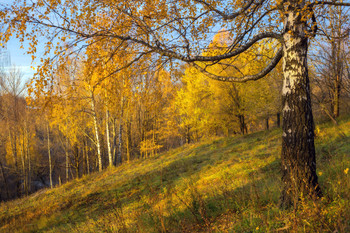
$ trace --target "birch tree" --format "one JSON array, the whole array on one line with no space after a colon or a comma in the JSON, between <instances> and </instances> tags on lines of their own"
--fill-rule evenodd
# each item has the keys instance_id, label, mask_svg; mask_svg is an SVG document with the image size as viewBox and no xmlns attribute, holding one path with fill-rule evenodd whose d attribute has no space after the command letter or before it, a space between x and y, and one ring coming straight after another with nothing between
<instances>
[{"instance_id":1,"label":"birch tree","mask_svg":"<svg viewBox=\"0 0 350 233\"><path fill-rule=\"evenodd\" d=\"M122 0L68 0L64 1L48 0L33 1L19 0L1 7L1 18L4 32L1 36L2 41L8 41L11 35L16 34L21 41L31 40L28 50L35 57L36 48L42 35L46 35L46 53L38 70L37 81L45 86L53 57L59 62L64 61L64 57L69 55L69 51L82 52L97 41L106 43L109 47L104 56L112 57L119 56L127 47L133 47L128 64L117 66L113 72L117 72L131 65L147 55L154 54L153 59L158 59L164 62L175 59L190 63L211 78L222 81L245 82L265 77L282 59L284 78L282 92L283 117L282 153L282 191L281 202L282 206L289 206L293 203L297 203L300 196L320 197L321 193L316 172L316 159L314 141L314 125L311 104L307 57L309 42L317 33L317 11L332 5L350 6L349 1L283 0L226 0L222 1L210 0L141 0L128 1ZM231 65L225 61L248 51L253 45L265 41L275 44L270 62L257 73L238 72L238 76L221 76L210 73L207 68L214 64ZM208 46L211 36L219 28L225 28L230 32L231 40L222 54L203 56L202 53ZM55 51L56 56L50 57L51 50ZM58 41L57 45L52 42Z\"/></svg>"}]
</instances>

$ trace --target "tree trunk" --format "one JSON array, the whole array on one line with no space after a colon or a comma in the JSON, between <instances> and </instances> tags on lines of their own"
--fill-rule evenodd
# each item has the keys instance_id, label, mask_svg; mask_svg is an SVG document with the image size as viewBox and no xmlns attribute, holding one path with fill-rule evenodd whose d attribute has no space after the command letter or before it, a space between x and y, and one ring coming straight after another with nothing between
<instances>
[{"instance_id":1,"label":"tree trunk","mask_svg":"<svg viewBox=\"0 0 350 233\"><path fill-rule=\"evenodd\" d=\"M102 170L102 162L101 149L98 130L97 114L95 100L94 95L92 92L91 99L91 103L93 119L95 135L95 141L97 149L98 163L98 167L100 173Z\"/></svg>"},{"instance_id":2,"label":"tree trunk","mask_svg":"<svg viewBox=\"0 0 350 233\"><path fill-rule=\"evenodd\" d=\"M334 97L333 110L333 115L335 119L339 117L340 101L341 82L341 77L340 79L341 74L337 73L339 74L336 74L335 83Z\"/></svg>"},{"instance_id":3,"label":"tree trunk","mask_svg":"<svg viewBox=\"0 0 350 233\"><path fill-rule=\"evenodd\" d=\"M26 142L26 148L25 146L26 153L27 165L28 173L27 177L28 181L27 188L28 186L28 193L31 193L31 159L29 147L29 136L27 124L27 121L25 121L25 126Z\"/></svg>"},{"instance_id":4,"label":"tree trunk","mask_svg":"<svg viewBox=\"0 0 350 233\"><path fill-rule=\"evenodd\" d=\"M88 148L87 141L88 140L84 139L84 149L86 160L86 166L87 174L90 174L90 166L89 157L89 153Z\"/></svg>"},{"instance_id":5,"label":"tree trunk","mask_svg":"<svg viewBox=\"0 0 350 233\"><path fill-rule=\"evenodd\" d=\"M23 139L21 143L22 145L21 144L20 154L22 166L22 189L22 194L28 194L27 191L27 181L26 170L25 153L25 149L24 142L25 144L24 135L24 130L23 133Z\"/></svg>"},{"instance_id":6,"label":"tree trunk","mask_svg":"<svg viewBox=\"0 0 350 233\"><path fill-rule=\"evenodd\" d=\"M124 111L125 99L123 96L121 99L121 109L119 123L119 127L118 140L119 138L118 145L118 151L116 159L116 164L121 164L122 162L122 154L123 140L122 135L123 137L123 123Z\"/></svg>"},{"instance_id":7,"label":"tree trunk","mask_svg":"<svg viewBox=\"0 0 350 233\"><path fill-rule=\"evenodd\" d=\"M18 177L19 175L18 163L17 156L17 148L16 144L17 139L16 134L13 136L12 137L12 132L10 126L9 129L9 135L10 143L12 151L12 153L14 160L14 171L16 175L15 179L16 183L16 197L20 197L21 196L20 185L20 181Z\"/></svg>"},{"instance_id":8,"label":"tree trunk","mask_svg":"<svg viewBox=\"0 0 350 233\"><path fill-rule=\"evenodd\" d=\"M53 188L52 175L52 168L51 155L50 140L50 133L49 124L47 124L47 142L48 150L49 166L49 174L50 184L50 188Z\"/></svg>"},{"instance_id":9,"label":"tree trunk","mask_svg":"<svg viewBox=\"0 0 350 233\"><path fill-rule=\"evenodd\" d=\"M266 123L266 130L269 130L269 117L266 117L265 121Z\"/></svg>"},{"instance_id":10,"label":"tree trunk","mask_svg":"<svg viewBox=\"0 0 350 233\"><path fill-rule=\"evenodd\" d=\"M80 176L79 171L80 163L79 158L79 154L80 152L78 147L77 151L75 163L75 167L76 177L78 180Z\"/></svg>"},{"instance_id":11,"label":"tree trunk","mask_svg":"<svg viewBox=\"0 0 350 233\"><path fill-rule=\"evenodd\" d=\"M283 69L284 75L282 95L283 111L282 115L283 119L282 131L283 130L281 159L282 165L282 184L281 207L287 208L292 205L296 206L301 196L314 198L319 197L321 193L316 172L316 162L314 140L314 125L311 107L310 89L307 65L307 60L308 40L305 34L306 26L301 20L301 16L297 10L303 7L303 3L295 0L290 2L287 12L285 12L285 33L283 37L284 41Z\"/></svg>"},{"instance_id":12,"label":"tree trunk","mask_svg":"<svg viewBox=\"0 0 350 233\"><path fill-rule=\"evenodd\" d=\"M106 109L106 138L108 154L109 163L109 167L112 167L113 165L112 153L111 151L110 138L109 121L109 111L110 110Z\"/></svg>"},{"instance_id":13,"label":"tree trunk","mask_svg":"<svg viewBox=\"0 0 350 233\"><path fill-rule=\"evenodd\" d=\"M340 38L336 38L338 39L333 39L331 43L332 55L331 57L332 61L332 68L333 74L332 72L334 82L333 91L332 107L333 117L335 119L339 117L340 101L341 84L342 80L343 69L343 65L345 58L342 54L342 39ZM333 38L338 37L342 34L340 25L339 24L338 26L336 22L331 22L332 34ZM339 11L338 19L340 20L341 18L341 11ZM335 17L337 15L333 13Z\"/></svg>"},{"instance_id":14,"label":"tree trunk","mask_svg":"<svg viewBox=\"0 0 350 233\"><path fill-rule=\"evenodd\" d=\"M69 180L69 160L68 145L68 136L66 136L66 141L65 156L66 165L65 163L66 167L65 165L66 169L66 182L70 181Z\"/></svg>"},{"instance_id":15,"label":"tree trunk","mask_svg":"<svg viewBox=\"0 0 350 233\"><path fill-rule=\"evenodd\" d=\"M276 114L277 122L277 127L280 128L280 113L278 113Z\"/></svg>"},{"instance_id":16,"label":"tree trunk","mask_svg":"<svg viewBox=\"0 0 350 233\"><path fill-rule=\"evenodd\" d=\"M240 130L243 135L246 133L247 133L247 127L245 121L245 116L243 115L238 115L240 127Z\"/></svg>"},{"instance_id":17,"label":"tree trunk","mask_svg":"<svg viewBox=\"0 0 350 233\"><path fill-rule=\"evenodd\" d=\"M126 126L126 150L127 162L130 162L130 154L131 138L131 123L129 119L128 118L127 116L128 121L127 119Z\"/></svg>"},{"instance_id":18,"label":"tree trunk","mask_svg":"<svg viewBox=\"0 0 350 233\"><path fill-rule=\"evenodd\" d=\"M122 118L121 116L119 123L119 127L118 140L119 138L118 145L118 151L116 160L116 164L121 164L122 162L122 146L123 142L122 138L123 126Z\"/></svg>"},{"instance_id":19,"label":"tree trunk","mask_svg":"<svg viewBox=\"0 0 350 233\"><path fill-rule=\"evenodd\" d=\"M112 153L113 159L113 163L115 166L117 162L116 161L118 151L117 150L118 143L117 142L117 118L113 118L113 125L112 129L113 139L113 148Z\"/></svg>"},{"instance_id":20,"label":"tree trunk","mask_svg":"<svg viewBox=\"0 0 350 233\"><path fill-rule=\"evenodd\" d=\"M3 166L0 160L0 166L1 172L4 182L6 191L7 199L11 198L10 197L9 190L9 188L6 176L5 175Z\"/></svg>"},{"instance_id":21,"label":"tree trunk","mask_svg":"<svg viewBox=\"0 0 350 233\"><path fill-rule=\"evenodd\" d=\"M188 124L186 127L186 141L188 145L189 143L190 145L191 141L190 126Z\"/></svg>"}]
</instances>

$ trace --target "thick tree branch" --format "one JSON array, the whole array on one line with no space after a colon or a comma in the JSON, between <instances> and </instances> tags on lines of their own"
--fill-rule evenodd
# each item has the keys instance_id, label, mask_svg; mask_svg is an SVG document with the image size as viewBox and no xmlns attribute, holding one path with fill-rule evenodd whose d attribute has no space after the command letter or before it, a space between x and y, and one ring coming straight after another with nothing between
<instances>
[{"instance_id":1,"label":"thick tree branch","mask_svg":"<svg viewBox=\"0 0 350 233\"><path fill-rule=\"evenodd\" d=\"M271 71L274 69L281 59L283 54L283 50L284 49L280 48L273 59L271 61L265 68L258 73L253 75L249 75L240 77L226 76L219 76L206 71L206 69L193 62L192 65L203 73L210 78L213 79L220 81L239 82L244 82L256 80L260 79L264 77Z\"/></svg>"},{"instance_id":2,"label":"thick tree branch","mask_svg":"<svg viewBox=\"0 0 350 233\"><path fill-rule=\"evenodd\" d=\"M244 52L257 42L263 39L269 38L273 38L279 40L281 39L281 35L277 33L271 32L264 32L266 33L261 33L255 36L249 41L243 45L236 49L226 53L220 55L212 56L187 56L181 55L173 51L167 50L163 50L159 48L156 48L152 46L147 46L145 47L149 47L158 53L164 56L167 56L172 58L176 58L183 61L187 62L204 61L218 61L236 56ZM145 45L142 41L138 41L144 45Z\"/></svg>"},{"instance_id":3,"label":"thick tree branch","mask_svg":"<svg viewBox=\"0 0 350 233\"><path fill-rule=\"evenodd\" d=\"M350 3L339 2L331 1L333 2L329 1L317 1L309 4L311 5L309 6L321 5L325 5L340 6L350 6Z\"/></svg>"},{"instance_id":4,"label":"thick tree branch","mask_svg":"<svg viewBox=\"0 0 350 233\"><path fill-rule=\"evenodd\" d=\"M242 8L235 12L230 14L227 14L215 8L210 4L203 0L193 0L201 4L210 10L216 13L221 16L224 20L230 20L234 19L240 15L248 10L254 2L254 0L251 0L246 3ZM266 0L261 0L255 5L260 5Z\"/></svg>"}]
</instances>

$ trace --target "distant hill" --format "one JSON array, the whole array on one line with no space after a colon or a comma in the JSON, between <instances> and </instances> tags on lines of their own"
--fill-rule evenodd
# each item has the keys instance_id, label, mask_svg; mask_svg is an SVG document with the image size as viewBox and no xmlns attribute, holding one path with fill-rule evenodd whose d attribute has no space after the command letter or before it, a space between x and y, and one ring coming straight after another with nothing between
<instances>
[{"instance_id":1,"label":"distant hill","mask_svg":"<svg viewBox=\"0 0 350 233\"><path fill-rule=\"evenodd\" d=\"M338 126L328 123L316 127L316 143L319 179L324 196L318 203L302 202L297 210L282 210L278 208L280 181L280 159L281 131L277 129L236 137L211 139L200 143L187 145L145 160L140 160L75 180L56 188L43 190L28 197L0 204L0 232L276 232L350 232L350 119L340 121Z\"/></svg>"}]
</instances>

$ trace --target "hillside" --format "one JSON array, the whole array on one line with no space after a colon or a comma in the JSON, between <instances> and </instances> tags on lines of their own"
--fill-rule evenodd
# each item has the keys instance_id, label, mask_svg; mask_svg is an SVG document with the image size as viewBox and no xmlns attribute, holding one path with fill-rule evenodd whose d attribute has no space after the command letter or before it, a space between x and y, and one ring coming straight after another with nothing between
<instances>
[{"instance_id":1,"label":"hillside","mask_svg":"<svg viewBox=\"0 0 350 233\"><path fill-rule=\"evenodd\" d=\"M145 160L136 161L73 181L51 190L47 189L25 198L0 204L0 232L246 232L297 231L314 232L322 231L331 232L350 232L350 119L341 121L337 127L329 123L316 127L316 145L319 177L324 196L318 203L303 202L296 211L278 209L278 203L280 182L279 165L281 131L277 129L237 137L212 139L204 142L184 146Z\"/></svg>"}]
</instances>

